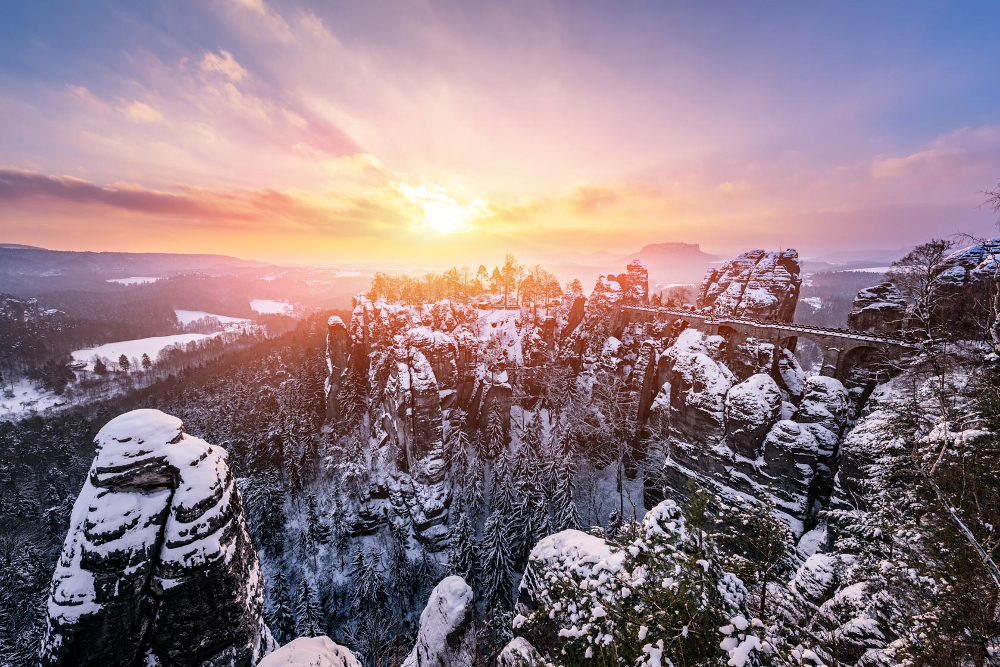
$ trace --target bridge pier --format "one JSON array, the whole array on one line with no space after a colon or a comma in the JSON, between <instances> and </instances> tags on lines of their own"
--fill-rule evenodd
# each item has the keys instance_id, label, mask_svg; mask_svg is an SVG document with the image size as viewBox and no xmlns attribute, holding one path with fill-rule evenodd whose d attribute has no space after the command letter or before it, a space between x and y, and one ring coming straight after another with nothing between
<instances>
[{"instance_id":1,"label":"bridge pier","mask_svg":"<svg viewBox=\"0 0 1000 667\"><path fill-rule=\"evenodd\" d=\"M831 377L837 378L840 370L840 360L842 349L833 347L824 347L824 353L823 362L820 373L821 375Z\"/></svg>"}]
</instances>

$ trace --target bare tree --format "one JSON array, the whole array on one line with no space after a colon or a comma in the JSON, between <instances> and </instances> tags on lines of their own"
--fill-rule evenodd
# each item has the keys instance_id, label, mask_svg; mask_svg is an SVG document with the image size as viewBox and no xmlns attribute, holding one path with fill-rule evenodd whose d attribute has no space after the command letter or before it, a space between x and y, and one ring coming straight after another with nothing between
<instances>
[{"instance_id":1,"label":"bare tree","mask_svg":"<svg viewBox=\"0 0 1000 667\"><path fill-rule=\"evenodd\" d=\"M934 239L929 242L919 245L902 258L892 263L886 276L912 304L912 316L920 325L928 340L933 338L935 321L934 317L939 301L942 284L941 276L945 268L942 263L954 246L954 241L946 239Z\"/></svg>"}]
</instances>

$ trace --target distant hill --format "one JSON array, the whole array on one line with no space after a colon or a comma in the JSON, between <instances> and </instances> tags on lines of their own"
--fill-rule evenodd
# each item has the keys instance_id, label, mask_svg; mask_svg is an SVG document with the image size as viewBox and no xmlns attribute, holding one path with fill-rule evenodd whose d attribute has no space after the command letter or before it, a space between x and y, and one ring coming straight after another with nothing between
<instances>
[{"instance_id":1,"label":"distant hill","mask_svg":"<svg viewBox=\"0 0 1000 667\"><path fill-rule=\"evenodd\" d=\"M648 244L638 252L620 259L626 264L634 260L641 260L649 271L651 283L675 283L700 281L711 264L720 260L717 256L701 251L699 244L676 242Z\"/></svg>"},{"instance_id":2,"label":"distant hill","mask_svg":"<svg viewBox=\"0 0 1000 667\"><path fill-rule=\"evenodd\" d=\"M555 264L554 271L563 278L578 277L584 282L584 287L589 290L598 275L623 272L628 263L637 259L643 262L649 272L651 289L655 289L657 285L680 283L699 283L710 266L721 260L717 256L701 251L699 244L676 242L666 242L647 245L637 252L625 255L616 255L603 250L581 257L577 262Z\"/></svg>"},{"instance_id":3,"label":"distant hill","mask_svg":"<svg viewBox=\"0 0 1000 667\"><path fill-rule=\"evenodd\" d=\"M78 286L79 282L91 282L140 276L147 277L165 277L182 273L198 272L213 275L250 272L271 266L266 263L222 255L204 254L101 252L59 251L16 244L0 244L0 289L22 288L61 289Z\"/></svg>"},{"instance_id":4,"label":"distant hill","mask_svg":"<svg viewBox=\"0 0 1000 667\"><path fill-rule=\"evenodd\" d=\"M0 243L0 249L27 250L27 249L34 250L43 250L43 248L27 245L22 244L6 243Z\"/></svg>"}]
</instances>

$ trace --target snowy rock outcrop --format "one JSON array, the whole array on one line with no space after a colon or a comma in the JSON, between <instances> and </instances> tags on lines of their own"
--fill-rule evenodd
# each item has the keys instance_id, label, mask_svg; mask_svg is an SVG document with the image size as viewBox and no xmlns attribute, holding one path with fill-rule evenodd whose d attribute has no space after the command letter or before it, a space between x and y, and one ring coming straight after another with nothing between
<instances>
[{"instance_id":1,"label":"snowy rock outcrop","mask_svg":"<svg viewBox=\"0 0 1000 667\"><path fill-rule=\"evenodd\" d=\"M326 383L326 397L327 417L332 420L338 420L341 416L341 400L340 393L343 385L344 375L349 361L351 349L350 337L346 326L340 316L331 316L328 321L328 330L326 348L326 356L329 374Z\"/></svg>"},{"instance_id":2,"label":"snowy rock outcrop","mask_svg":"<svg viewBox=\"0 0 1000 667\"><path fill-rule=\"evenodd\" d=\"M940 280L947 285L958 288L977 281L982 278L991 277L995 274L1000 256L1000 236L979 244L975 244L957 251L953 253L943 260L940 266Z\"/></svg>"},{"instance_id":3,"label":"snowy rock outcrop","mask_svg":"<svg viewBox=\"0 0 1000 667\"><path fill-rule=\"evenodd\" d=\"M715 442L721 443L725 433L725 418L726 398L730 389L736 382L735 375L719 360L724 339L717 336L708 336L695 329L685 329L660 357L658 374L669 387L669 413L670 435L680 449L688 449L684 446Z\"/></svg>"},{"instance_id":4,"label":"snowy rock outcrop","mask_svg":"<svg viewBox=\"0 0 1000 667\"><path fill-rule=\"evenodd\" d=\"M847 315L847 324L848 328L860 331L866 331L883 334L895 333L903 328L907 310L907 304L894 283L886 281L875 286L860 290L854 300L851 312Z\"/></svg>"},{"instance_id":5,"label":"snowy rock outcrop","mask_svg":"<svg viewBox=\"0 0 1000 667\"><path fill-rule=\"evenodd\" d=\"M449 576L442 580L433 590L421 615L416 644L404 662L402 667L472 667L475 644L475 635L472 620L474 610L472 590L460 576Z\"/></svg>"},{"instance_id":6,"label":"snowy rock outcrop","mask_svg":"<svg viewBox=\"0 0 1000 667\"><path fill-rule=\"evenodd\" d=\"M502 649L497 661L499 667L543 667L546 663L542 657L530 642L522 637L515 637Z\"/></svg>"},{"instance_id":7,"label":"snowy rock outcrop","mask_svg":"<svg viewBox=\"0 0 1000 667\"><path fill-rule=\"evenodd\" d=\"M755 458L759 455L758 447L772 427L780 417L782 404L782 396L777 384L768 374L756 374L731 388L726 396L725 405L725 427L727 444L738 453L748 458Z\"/></svg>"},{"instance_id":8,"label":"snowy rock outcrop","mask_svg":"<svg viewBox=\"0 0 1000 667\"><path fill-rule=\"evenodd\" d=\"M598 278L591 296L592 300L601 303L620 303L624 305L645 305L648 301L648 271L641 260L633 260L626 268L626 272L618 275L612 274Z\"/></svg>"},{"instance_id":9,"label":"snowy rock outcrop","mask_svg":"<svg viewBox=\"0 0 1000 667\"><path fill-rule=\"evenodd\" d=\"M156 410L135 410L111 420L96 436L97 453L87 479L73 509L69 531L53 577L48 605L48 625L41 654L42 665L103 665L251 666L274 646L263 620L263 582L257 555L250 540L240 497L226 463L224 450L184 433L181 420Z\"/></svg>"},{"instance_id":10,"label":"snowy rock outcrop","mask_svg":"<svg viewBox=\"0 0 1000 667\"><path fill-rule=\"evenodd\" d=\"M300 637L279 648L258 663L257 667L361 667L361 663L350 650L334 642L327 635L317 637Z\"/></svg>"},{"instance_id":11,"label":"snowy rock outcrop","mask_svg":"<svg viewBox=\"0 0 1000 667\"><path fill-rule=\"evenodd\" d=\"M697 301L699 309L708 309L721 316L731 316L763 320L792 321L797 303L801 282L798 254L795 250L769 252L752 249L727 262L717 269L709 269L702 283Z\"/></svg>"}]
</instances>

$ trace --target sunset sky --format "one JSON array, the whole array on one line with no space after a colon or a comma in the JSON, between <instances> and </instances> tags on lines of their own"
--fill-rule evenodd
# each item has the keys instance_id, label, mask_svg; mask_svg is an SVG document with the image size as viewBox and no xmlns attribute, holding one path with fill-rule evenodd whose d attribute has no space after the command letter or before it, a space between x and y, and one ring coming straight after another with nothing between
<instances>
[{"instance_id":1,"label":"sunset sky","mask_svg":"<svg viewBox=\"0 0 1000 667\"><path fill-rule=\"evenodd\" d=\"M957 231L991 234L995 217L979 205L1000 176L1000 4L844 3L669 3L280 2L276 0L161 1L157 2L6 2L0 27L0 240L62 249L215 252L273 261L467 263L511 252L537 259L603 250L626 253L652 242L687 241L724 255L751 247L797 247L805 257L846 249L897 248Z\"/></svg>"}]
</instances>

